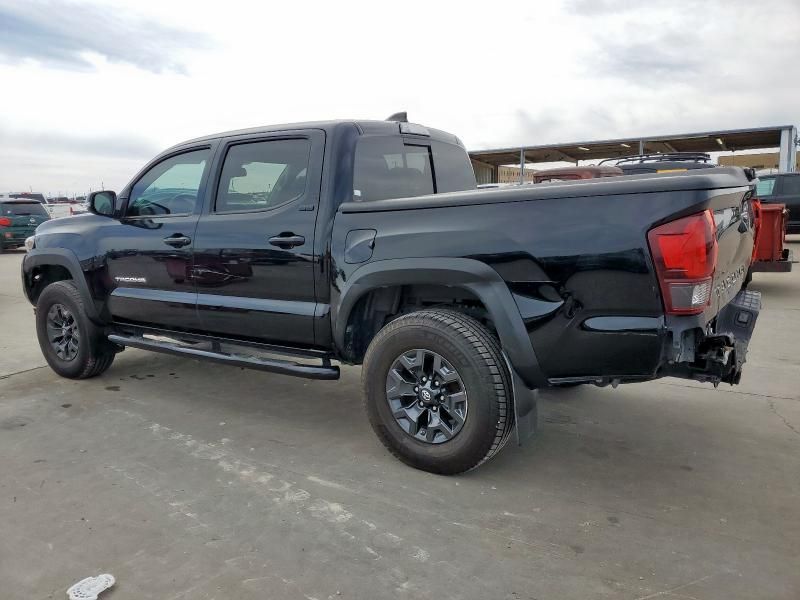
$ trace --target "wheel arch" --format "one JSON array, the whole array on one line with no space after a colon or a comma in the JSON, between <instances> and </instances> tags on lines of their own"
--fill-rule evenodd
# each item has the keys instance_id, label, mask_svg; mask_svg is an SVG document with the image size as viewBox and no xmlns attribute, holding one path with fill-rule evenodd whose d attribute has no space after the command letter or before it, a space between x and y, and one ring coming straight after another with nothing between
<instances>
[{"instance_id":1,"label":"wheel arch","mask_svg":"<svg viewBox=\"0 0 800 600\"><path fill-rule=\"evenodd\" d=\"M365 295L382 288L395 288L412 285L445 287L466 292L472 297L476 298L485 309L499 338L501 347L510 363L528 387L533 388L546 386L546 380L542 372L518 308L507 285L496 271L484 263L473 259L442 257L429 258L391 259L369 263L354 271L342 287L337 300L331 306L332 325L334 342L340 354L347 356L346 335L352 312Z\"/></svg>"},{"instance_id":2,"label":"wheel arch","mask_svg":"<svg viewBox=\"0 0 800 600\"><path fill-rule=\"evenodd\" d=\"M72 280L83 300L85 309L89 319L98 324L104 324L91 293L83 271L77 258L70 250L64 249L49 248L40 250L33 249L23 259L21 271L23 290L28 300L35 306L39 295L47 285L56 281L67 280Z\"/></svg>"}]
</instances>

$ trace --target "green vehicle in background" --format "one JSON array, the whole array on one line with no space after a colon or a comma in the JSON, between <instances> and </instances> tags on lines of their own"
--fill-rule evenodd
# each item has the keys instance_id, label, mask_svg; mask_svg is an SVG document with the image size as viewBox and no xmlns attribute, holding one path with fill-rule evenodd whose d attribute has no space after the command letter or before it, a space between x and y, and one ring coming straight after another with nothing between
<instances>
[{"instance_id":1,"label":"green vehicle in background","mask_svg":"<svg viewBox=\"0 0 800 600\"><path fill-rule=\"evenodd\" d=\"M24 246L26 238L33 235L38 225L51 218L44 207L39 201L32 199L0 197L0 252L6 249Z\"/></svg>"}]
</instances>

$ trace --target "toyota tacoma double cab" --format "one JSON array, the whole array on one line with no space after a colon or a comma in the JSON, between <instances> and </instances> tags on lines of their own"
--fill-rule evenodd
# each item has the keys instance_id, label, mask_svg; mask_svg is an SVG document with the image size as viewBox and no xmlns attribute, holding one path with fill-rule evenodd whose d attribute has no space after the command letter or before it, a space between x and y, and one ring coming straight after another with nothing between
<instances>
[{"instance_id":1,"label":"toyota tacoma double cab","mask_svg":"<svg viewBox=\"0 0 800 600\"><path fill-rule=\"evenodd\" d=\"M537 390L549 386L639 382L667 376L737 384L760 306L759 293L741 289L754 247L750 201L756 181L741 168L715 168L660 175L648 174L479 190L464 145L453 135L398 119L387 121L334 121L264 127L201 137L170 148L147 164L119 194L105 190L90 195L90 214L40 224L22 264L22 286L35 311L38 339L46 361L61 377L88 378L106 371L122 348L132 347L307 378L338 379L338 363L361 365L365 410L378 437L395 456L413 467L444 474L463 473L490 458L513 436L521 443L535 429Z\"/></svg>"}]
</instances>

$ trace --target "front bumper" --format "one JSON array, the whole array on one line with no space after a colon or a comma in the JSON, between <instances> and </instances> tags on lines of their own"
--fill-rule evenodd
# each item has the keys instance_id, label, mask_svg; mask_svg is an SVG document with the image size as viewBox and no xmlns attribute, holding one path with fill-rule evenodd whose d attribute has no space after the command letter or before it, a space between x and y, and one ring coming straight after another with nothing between
<instances>
[{"instance_id":1,"label":"front bumper","mask_svg":"<svg viewBox=\"0 0 800 600\"><path fill-rule=\"evenodd\" d=\"M667 363L660 375L673 376L717 384L724 382L732 385L739 383L749 344L761 307L761 292L748 290L742 290L720 311L715 320L705 329L687 329L680 331L673 331L673 341Z\"/></svg>"}]
</instances>

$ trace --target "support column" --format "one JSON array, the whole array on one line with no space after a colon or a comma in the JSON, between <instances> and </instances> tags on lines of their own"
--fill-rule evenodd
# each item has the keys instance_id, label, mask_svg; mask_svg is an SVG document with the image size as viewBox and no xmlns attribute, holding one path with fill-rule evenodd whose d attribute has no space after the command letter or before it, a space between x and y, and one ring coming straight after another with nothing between
<instances>
[{"instance_id":1,"label":"support column","mask_svg":"<svg viewBox=\"0 0 800 600\"><path fill-rule=\"evenodd\" d=\"M794 172L796 169L796 163L797 149L795 141L797 137L797 128L793 127L782 129L780 141L778 166L779 172Z\"/></svg>"},{"instance_id":2,"label":"support column","mask_svg":"<svg viewBox=\"0 0 800 600\"><path fill-rule=\"evenodd\" d=\"M525 150L521 148L520 153L520 184L524 184L525 164Z\"/></svg>"}]
</instances>

